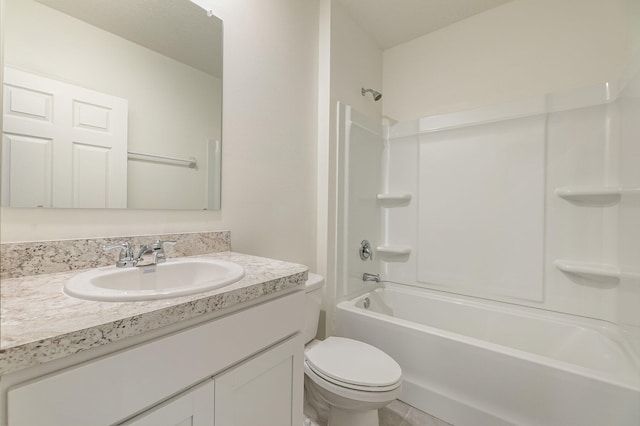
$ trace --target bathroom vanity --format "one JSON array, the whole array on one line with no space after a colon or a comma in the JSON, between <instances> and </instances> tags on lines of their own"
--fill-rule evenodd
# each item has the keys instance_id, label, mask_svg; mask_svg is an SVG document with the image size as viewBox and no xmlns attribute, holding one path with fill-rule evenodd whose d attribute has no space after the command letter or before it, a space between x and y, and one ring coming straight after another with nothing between
<instances>
[{"instance_id":1,"label":"bathroom vanity","mask_svg":"<svg viewBox=\"0 0 640 426\"><path fill-rule=\"evenodd\" d=\"M245 269L245 277L226 287L190 296L138 302L99 302L76 299L62 293L63 283L82 271L76 271L8 278L2 280L2 345L0 349L0 426L117 424L132 425L297 425L302 423L303 371L303 343L299 333L304 317L304 283L307 274L305 266L224 251L197 256L235 262Z\"/></svg>"}]
</instances>

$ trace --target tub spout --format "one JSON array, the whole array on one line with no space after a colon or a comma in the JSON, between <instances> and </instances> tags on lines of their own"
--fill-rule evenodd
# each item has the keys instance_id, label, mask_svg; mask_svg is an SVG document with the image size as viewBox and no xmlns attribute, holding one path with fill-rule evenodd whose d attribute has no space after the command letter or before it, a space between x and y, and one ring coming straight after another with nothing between
<instances>
[{"instance_id":1,"label":"tub spout","mask_svg":"<svg viewBox=\"0 0 640 426\"><path fill-rule=\"evenodd\" d=\"M380 279L379 274L376 274L364 273L362 279L364 281L369 281L380 282Z\"/></svg>"}]
</instances>

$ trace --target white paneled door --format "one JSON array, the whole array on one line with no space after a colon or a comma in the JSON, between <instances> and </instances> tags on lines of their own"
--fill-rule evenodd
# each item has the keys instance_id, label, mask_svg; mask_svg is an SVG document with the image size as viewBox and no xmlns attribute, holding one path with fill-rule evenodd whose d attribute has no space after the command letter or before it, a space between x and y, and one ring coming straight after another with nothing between
<instances>
[{"instance_id":1,"label":"white paneled door","mask_svg":"<svg viewBox=\"0 0 640 426\"><path fill-rule=\"evenodd\" d=\"M127 197L127 147L128 101L116 97L11 68L5 68L3 106L2 185L2 206L29 207L125 208Z\"/></svg>"}]
</instances>

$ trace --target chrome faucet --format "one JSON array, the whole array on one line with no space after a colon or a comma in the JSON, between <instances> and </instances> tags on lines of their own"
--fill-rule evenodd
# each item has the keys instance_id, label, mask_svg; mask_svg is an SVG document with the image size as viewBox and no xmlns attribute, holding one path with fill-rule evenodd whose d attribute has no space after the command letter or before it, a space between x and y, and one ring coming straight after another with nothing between
<instances>
[{"instance_id":1,"label":"chrome faucet","mask_svg":"<svg viewBox=\"0 0 640 426\"><path fill-rule=\"evenodd\" d=\"M166 254L164 250L164 244L174 244L177 242L174 240L156 240L153 244L149 246L145 245L140 246L140 248L136 257L136 266L143 266L154 265L166 262ZM152 253L152 258L145 262L143 256L148 253Z\"/></svg>"},{"instance_id":2,"label":"chrome faucet","mask_svg":"<svg viewBox=\"0 0 640 426\"><path fill-rule=\"evenodd\" d=\"M367 273L365 272L362 277L362 280L366 282L367 281L369 281L380 282L380 278L379 274L375 274Z\"/></svg>"},{"instance_id":3,"label":"chrome faucet","mask_svg":"<svg viewBox=\"0 0 640 426\"><path fill-rule=\"evenodd\" d=\"M141 245L136 256L134 252L133 248L129 242L124 242L120 244L108 246L108 245L103 246L103 250L121 249L116 263L116 267L123 268L139 266L148 266L166 262L166 254L163 247L164 243L175 244L177 241L169 240L157 240L149 246L147 245ZM152 258L148 261L144 261L144 254L152 253Z\"/></svg>"},{"instance_id":4,"label":"chrome faucet","mask_svg":"<svg viewBox=\"0 0 640 426\"><path fill-rule=\"evenodd\" d=\"M154 250L149 246L145 245L141 245L135 258L135 262L136 260L135 266L146 266L156 264L155 260L155 256L153 256L151 260L145 260L143 256L148 253L154 253Z\"/></svg>"}]
</instances>

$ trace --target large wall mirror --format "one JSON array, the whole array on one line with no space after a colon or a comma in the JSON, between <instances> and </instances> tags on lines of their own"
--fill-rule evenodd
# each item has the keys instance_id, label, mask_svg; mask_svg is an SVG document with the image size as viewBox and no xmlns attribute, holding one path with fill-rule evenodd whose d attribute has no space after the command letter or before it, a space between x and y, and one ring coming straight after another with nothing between
<instances>
[{"instance_id":1,"label":"large wall mirror","mask_svg":"<svg viewBox=\"0 0 640 426\"><path fill-rule=\"evenodd\" d=\"M222 110L222 21L188 0L5 0L2 171L1 205L9 207L171 209L220 209L221 134Z\"/></svg>"}]
</instances>

